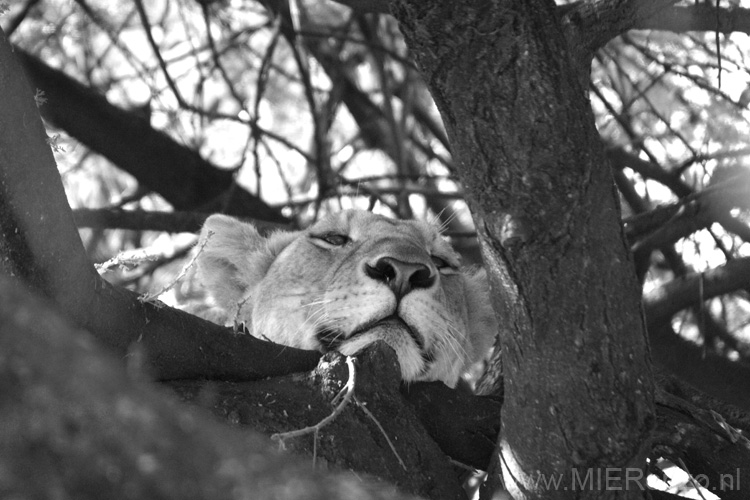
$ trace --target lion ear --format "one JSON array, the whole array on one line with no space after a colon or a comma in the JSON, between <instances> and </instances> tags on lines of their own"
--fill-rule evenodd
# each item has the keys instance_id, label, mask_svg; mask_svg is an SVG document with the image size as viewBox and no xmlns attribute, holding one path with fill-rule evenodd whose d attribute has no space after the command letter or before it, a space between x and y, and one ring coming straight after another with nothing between
<instances>
[{"instance_id":1,"label":"lion ear","mask_svg":"<svg viewBox=\"0 0 750 500\"><path fill-rule=\"evenodd\" d=\"M267 237L262 236L253 225L245 223L231 217L217 214L209 217L205 222L199 238L196 277L219 307L225 310L232 317L236 314L240 305L245 302L250 305L249 297L257 284L263 279L278 253L296 238L299 233L283 232L276 232Z\"/></svg>"}]
</instances>

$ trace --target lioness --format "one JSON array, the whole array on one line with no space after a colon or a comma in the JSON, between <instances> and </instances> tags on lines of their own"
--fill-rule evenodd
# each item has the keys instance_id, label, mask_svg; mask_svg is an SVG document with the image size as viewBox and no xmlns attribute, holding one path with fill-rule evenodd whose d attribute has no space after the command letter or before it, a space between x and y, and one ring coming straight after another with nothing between
<instances>
[{"instance_id":1,"label":"lioness","mask_svg":"<svg viewBox=\"0 0 750 500\"><path fill-rule=\"evenodd\" d=\"M212 320L225 323L243 321L255 336L290 346L325 351L334 349L351 356L379 338L396 350L403 381L440 380L450 386L455 385L464 369L484 355L496 332L496 324L490 305L485 273L481 271L470 273L460 271L458 256L435 228L423 222L394 220L365 211L350 210L326 217L306 230L295 232L277 232L263 238L253 226L223 215L213 215L207 219L201 233L202 248L197 261L197 276L207 291L217 313Z\"/></svg>"}]
</instances>

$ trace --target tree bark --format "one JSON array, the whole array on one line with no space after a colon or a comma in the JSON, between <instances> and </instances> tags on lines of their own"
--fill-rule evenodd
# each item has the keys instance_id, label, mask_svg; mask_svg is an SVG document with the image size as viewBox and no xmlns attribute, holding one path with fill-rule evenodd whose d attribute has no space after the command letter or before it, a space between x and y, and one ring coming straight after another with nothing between
<instances>
[{"instance_id":1,"label":"tree bark","mask_svg":"<svg viewBox=\"0 0 750 500\"><path fill-rule=\"evenodd\" d=\"M88 333L72 327L46 303L30 296L21 284L0 273L0 459L0 497L6 498L151 499L265 498L270 499L411 499L384 484L350 474L313 471L309 462L276 452L266 438L255 432L231 428L205 413L183 406L146 383L128 378L118 359L105 351Z\"/></svg>"},{"instance_id":2,"label":"tree bark","mask_svg":"<svg viewBox=\"0 0 750 500\"><path fill-rule=\"evenodd\" d=\"M513 498L635 498L640 492L633 487L619 491L574 491L570 473L616 467L622 471L645 466L645 451L641 447L653 424L653 382L640 306L639 290L619 221L619 206L583 83L588 75L578 74L580 53L568 46L551 1L504 1L500 2L396 1L393 11L443 116L463 183L467 187L495 297L495 308L507 328L501 332L505 393L497 469L491 471L488 491L498 487L499 472ZM546 491L534 482L540 475L563 478L558 491Z\"/></svg>"},{"instance_id":3,"label":"tree bark","mask_svg":"<svg viewBox=\"0 0 750 500\"><path fill-rule=\"evenodd\" d=\"M657 394L658 419L653 438L655 448L671 458L675 462L683 461L683 467L703 486L723 500L743 500L747 498L746 488L742 488L742 480L750 475L750 442L745 436L748 429L746 420L743 427L734 427L735 423L730 424L714 411L700 409L680 398L660 390Z\"/></svg>"},{"instance_id":4,"label":"tree bark","mask_svg":"<svg viewBox=\"0 0 750 500\"><path fill-rule=\"evenodd\" d=\"M432 499L463 499L465 495L450 462L420 423L414 409L399 393L400 372L395 354L386 344L380 343L359 354L354 362L355 370L354 397L332 421L318 431L282 440L284 448L307 456L319 466L325 465L375 476L397 486L399 490ZM316 425L333 412L334 405L330 403L343 388L350 375L342 355L333 352L326 355L314 372L256 382L238 383L194 381L177 381L169 384L185 399L210 409L222 419L271 435L297 430Z\"/></svg>"},{"instance_id":5,"label":"tree bark","mask_svg":"<svg viewBox=\"0 0 750 500\"><path fill-rule=\"evenodd\" d=\"M662 367L683 381L708 394L750 412L750 366L745 362L733 361L712 353L706 353L702 347L687 340L676 334L668 323L650 328L650 344L656 365Z\"/></svg>"},{"instance_id":6,"label":"tree bark","mask_svg":"<svg viewBox=\"0 0 750 500\"><path fill-rule=\"evenodd\" d=\"M708 299L741 289L746 287L750 277L750 258L745 257L733 260L702 273L693 273L673 280L649 292L644 298L644 306L649 322L656 327L670 321L674 314L694 304L699 304Z\"/></svg>"}]
</instances>

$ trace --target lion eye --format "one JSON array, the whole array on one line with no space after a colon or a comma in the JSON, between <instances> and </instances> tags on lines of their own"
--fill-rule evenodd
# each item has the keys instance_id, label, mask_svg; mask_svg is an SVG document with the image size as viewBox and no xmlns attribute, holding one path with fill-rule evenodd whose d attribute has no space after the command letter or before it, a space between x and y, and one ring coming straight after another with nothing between
<instances>
[{"instance_id":1,"label":"lion eye","mask_svg":"<svg viewBox=\"0 0 750 500\"><path fill-rule=\"evenodd\" d=\"M330 234L325 234L315 237L333 246L343 246L347 244L350 240L350 238L344 235L339 234L335 233L328 233Z\"/></svg>"}]
</instances>

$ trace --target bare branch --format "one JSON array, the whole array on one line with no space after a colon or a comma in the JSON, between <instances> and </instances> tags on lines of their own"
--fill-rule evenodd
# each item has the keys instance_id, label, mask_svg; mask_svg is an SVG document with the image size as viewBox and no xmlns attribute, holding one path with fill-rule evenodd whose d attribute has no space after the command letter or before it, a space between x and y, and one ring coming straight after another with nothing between
<instances>
[{"instance_id":1,"label":"bare branch","mask_svg":"<svg viewBox=\"0 0 750 500\"><path fill-rule=\"evenodd\" d=\"M165 212L134 210L110 209L77 209L72 211L77 226L104 229L126 229L140 231L159 231L171 233L180 233L185 232L194 233L198 231L209 214L197 212ZM262 234L273 230L284 229L291 229L290 225L272 223L258 219L253 219L246 217L239 217L247 222L251 222Z\"/></svg>"},{"instance_id":2,"label":"bare branch","mask_svg":"<svg viewBox=\"0 0 750 500\"><path fill-rule=\"evenodd\" d=\"M750 228L740 220L731 215L731 210L735 208L748 209L747 191L748 187L747 181L741 177L733 177L732 179L711 186L695 194L688 196L673 204L659 207L652 211L640 215L634 219L634 227L627 221L627 232L633 244L633 251L650 253L652 250L669 245L697 231L708 227L715 222L722 224L727 231L735 233L746 241L750 241Z\"/></svg>"},{"instance_id":3,"label":"bare branch","mask_svg":"<svg viewBox=\"0 0 750 500\"><path fill-rule=\"evenodd\" d=\"M725 479L730 476L727 472L732 471L736 474L735 481L750 471L750 456L747 451L750 446L750 442L735 428L728 423L716 412L698 408L684 399L678 398L663 391L657 391L657 410L660 417L657 421L657 443L673 450L678 449L671 458L683 460L689 473L703 477L703 483L713 485L722 485L721 498L731 500L745 499L747 494L734 484L731 488ZM713 486L717 491L719 487Z\"/></svg>"},{"instance_id":4,"label":"bare branch","mask_svg":"<svg viewBox=\"0 0 750 500\"><path fill-rule=\"evenodd\" d=\"M611 148L607 150L607 157L617 168L628 167L648 179L653 179L663 184L672 190L677 196L681 197L690 196L693 192L692 188L683 181L679 175L675 175L657 164L640 158L635 154L629 152L621 148Z\"/></svg>"},{"instance_id":5,"label":"bare branch","mask_svg":"<svg viewBox=\"0 0 750 500\"><path fill-rule=\"evenodd\" d=\"M705 300L746 287L750 282L750 256L731 261L719 267L700 273L693 273L684 277L676 279L644 295L644 307L649 324L658 324L669 320L675 313L692 305L701 303Z\"/></svg>"},{"instance_id":6,"label":"bare branch","mask_svg":"<svg viewBox=\"0 0 750 500\"><path fill-rule=\"evenodd\" d=\"M558 7L558 11L567 25L573 29L573 39L581 40L592 54L612 39L637 25L642 19L647 18L675 3L678 0L610 0L590 1L582 0L575 3ZM567 37L571 41L571 33L569 29Z\"/></svg>"},{"instance_id":7,"label":"bare branch","mask_svg":"<svg viewBox=\"0 0 750 500\"><path fill-rule=\"evenodd\" d=\"M677 0L601 0L596 2L582 1L558 7L559 11L567 23L576 27L579 36L586 44L592 53L605 45L608 41L629 30L637 29L663 30L676 32L699 31L719 32L726 34L734 32L750 33L750 9L742 8L724 8L716 9L710 2L702 2L687 6L672 6Z\"/></svg>"},{"instance_id":8,"label":"bare branch","mask_svg":"<svg viewBox=\"0 0 750 500\"><path fill-rule=\"evenodd\" d=\"M736 7L717 9L709 2L695 4L688 6L672 6L678 0L602 0L593 2L581 0L572 4L558 6L558 11L566 22L576 26L582 39L586 40L588 48L592 53L613 38L631 29L640 29L663 30L676 32L697 31L718 31L725 34L735 32L750 33L750 9ZM334 0L361 13L372 12L389 13L388 0Z\"/></svg>"},{"instance_id":9,"label":"bare branch","mask_svg":"<svg viewBox=\"0 0 750 500\"><path fill-rule=\"evenodd\" d=\"M706 2L701 2L686 6L677 6L661 10L650 15L639 18L631 29L646 29L672 31L680 33L690 31L717 31L721 33L728 34L733 32L750 33L750 9L737 7L716 9L712 3Z\"/></svg>"},{"instance_id":10,"label":"bare branch","mask_svg":"<svg viewBox=\"0 0 750 500\"><path fill-rule=\"evenodd\" d=\"M389 13L389 0L333 0L338 3L345 5L360 13Z\"/></svg>"},{"instance_id":11,"label":"bare branch","mask_svg":"<svg viewBox=\"0 0 750 500\"><path fill-rule=\"evenodd\" d=\"M175 82L168 71L167 65L161 53L161 51L153 36L151 25L144 8L142 0L135 0L135 4L148 41L159 63L159 67L160 67L168 85L180 106L185 108L189 106L182 96Z\"/></svg>"},{"instance_id":12,"label":"bare branch","mask_svg":"<svg viewBox=\"0 0 750 500\"><path fill-rule=\"evenodd\" d=\"M40 109L46 118L138 179L140 184L159 193L178 210L210 209L211 202L216 210L225 203L229 211L237 215L252 214L256 217L277 222L286 222L285 218L245 190L235 185L232 171L220 169L204 159L196 152L176 142L165 134L154 129L145 118L111 104L102 96L22 50L15 47L15 54L33 85L44 90L48 102Z\"/></svg>"}]
</instances>

